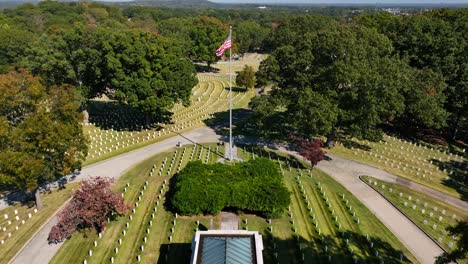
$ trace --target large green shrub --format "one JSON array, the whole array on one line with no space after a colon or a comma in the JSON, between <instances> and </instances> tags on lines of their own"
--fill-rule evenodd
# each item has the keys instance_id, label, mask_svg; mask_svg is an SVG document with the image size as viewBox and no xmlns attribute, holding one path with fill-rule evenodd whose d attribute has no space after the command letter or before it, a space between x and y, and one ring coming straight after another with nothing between
<instances>
[{"instance_id":1,"label":"large green shrub","mask_svg":"<svg viewBox=\"0 0 468 264\"><path fill-rule=\"evenodd\" d=\"M226 207L249 211L257 212L269 217L279 216L288 206L290 202L290 196L289 192L283 184L278 165L269 160L261 158L242 163L229 165L219 164L203 164L199 161L189 163L176 177L175 189L174 194L171 200L173 206L180 213L186 215L192 215L204 213L214 214L219 212Z\"/></svg>"}]
</instances>

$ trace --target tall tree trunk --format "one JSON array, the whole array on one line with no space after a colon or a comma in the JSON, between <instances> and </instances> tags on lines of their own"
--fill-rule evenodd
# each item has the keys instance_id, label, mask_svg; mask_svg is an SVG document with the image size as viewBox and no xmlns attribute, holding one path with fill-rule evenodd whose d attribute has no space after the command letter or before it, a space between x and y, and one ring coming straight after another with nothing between
<instances>
[{"instance_id":1,"label":"tall tree trunk","mask_svg":"<svg viewBox=\"0 0 468 264\"><path fill-rule=\"evenodd\" d=\"M148 127L150 126L152 122L150 121L152 121L151 118L151 114L149 113L145 113L145 122L147 127Z\"/></svg>"},{"instance_id":2,"label":"tall tree trunk","mask_svg":"<svg viewBox=\"0 0 468 264\"><path fill-rule=\"evenodd\" d=\"M450 132L451 140L455 141L456 139L457 134L460 121L461 117L461 114L459 113L458 112L457 117L453 125L450 130Z\"/></svg>"},{"instance_id":3,"label":"tall tree trunk","mask_svg":"<svg viewBox=\"0 0 468 264\"><path fill-rule=\"evenodd\" d=\"M334 127L327 136L327 139L325 144L327 148L331 148L335 146L336 140L336 130Z\"/></svg>"},{"instance_id":4,"label":"tall tree trunk","mask_svg":"<svg viewBox=\"0 0 468 264\"><path fill-rule=\"evenodd\" d=\"M42 200L40 196L40 193L39 188L35 190L34 193L36 204L36 208L39 210L43 208L43 205Z\"/></svg>"}]
</instances>

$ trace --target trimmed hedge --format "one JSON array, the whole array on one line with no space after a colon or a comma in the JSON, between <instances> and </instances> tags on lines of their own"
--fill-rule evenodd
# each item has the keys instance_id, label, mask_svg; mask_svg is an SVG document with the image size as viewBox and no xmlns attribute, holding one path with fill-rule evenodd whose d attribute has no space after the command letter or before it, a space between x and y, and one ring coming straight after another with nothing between
<instances>
[{"instance_id":1,"label":"trimmed hedge","mask_svg":"<svg viewBox=\"0 0 468 264\"><path fill-rule=\"evenodd\" d=\"M174 194L171 200L173 207L180 213L184 215L209 214L215 214L226 208L251 211L263 214L269 217L275 217L281 215L288 206L290 202L290 194L283 182L278 165L267 159L260 158L246 162L227 165L218 163L216 164L203 164L199 161L189 163L176 177L175 182Z\"/></svg>"}]
</instances>

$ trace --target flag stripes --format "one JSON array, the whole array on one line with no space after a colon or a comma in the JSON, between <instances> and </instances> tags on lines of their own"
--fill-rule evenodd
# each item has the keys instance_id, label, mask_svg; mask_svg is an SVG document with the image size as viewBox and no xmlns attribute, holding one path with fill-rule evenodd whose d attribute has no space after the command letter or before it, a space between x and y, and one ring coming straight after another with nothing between
<instances>
[{"instance_id":1,"label":"flag stripes","mask_svg":"<svg viewBox=\"0 0 468 264\"><path fill-rule=\"evenodd\" d=\"M216 56L218 57L222 56L225 50L231 48L231 35L230 33L228 37L225 41L217 50L216 52Z\"/></svg>"}]
</instances>

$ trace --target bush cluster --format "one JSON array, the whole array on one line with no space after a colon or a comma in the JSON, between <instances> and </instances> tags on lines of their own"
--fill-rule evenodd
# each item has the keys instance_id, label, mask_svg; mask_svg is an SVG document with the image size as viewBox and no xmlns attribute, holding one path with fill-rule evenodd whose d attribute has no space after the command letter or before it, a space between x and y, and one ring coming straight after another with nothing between
<instances>
[{"instance_id":1,"label":"bush cluster","mask_svg":"<svg viewBox=\"0 0 468 264\"><path fill-rule=\"evenodd\" d=\"M250 161L231 165L219 164L203 164L199 161L190 163L176 176L175 189L174 194L171 200L173 207L180 213L185 215L208 214L215 214L219 212L224 208L228 208L259 213L268 217L277 217L287 208L290 202L290 193L284 185L278 165L267 159L260 158Z\"/></svg>"}]
</instances>

